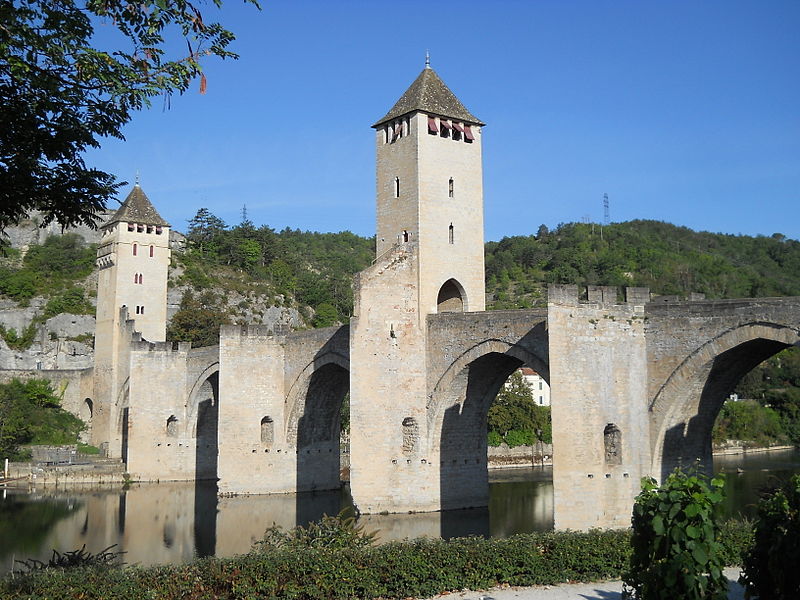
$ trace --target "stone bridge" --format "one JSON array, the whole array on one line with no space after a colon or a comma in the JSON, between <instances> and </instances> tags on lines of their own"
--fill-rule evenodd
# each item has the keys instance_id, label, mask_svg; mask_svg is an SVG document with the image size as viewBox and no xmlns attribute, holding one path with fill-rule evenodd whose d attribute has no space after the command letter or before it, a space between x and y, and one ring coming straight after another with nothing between
<instances>
[{"instance_id":1,"label":"stone bridge","mask_svg":"<svg viewBox=\"0 0 800 600\"><path fill-rule=\"evenodd\" d=\"M800 298L786 298L650 303L642 290L628 289L626 301L618 304L615 290L595 287L582 302L574 285L552 287L547 309L428 315L420 325L426 342L421 353L403 348L406 325L390 323L380 336L371 330L372 347L389 347L387 363L378 363L366 389L351 368L352 326L299 332L275 331L259 326L223 326L219 347L191 350L182 345L134 343L119 419L126 419L128 471L145 479L219 478L220 493L279 493L332 489L340 486L339 414L352 383L360 391L351 400L351 483L355 504L366 513L438 510L486 505L489 496L486 457L486 418L491 402L509 375L522 364L534 368L552 385L556 527L583 529L595 526L626 526L641 476L664 477L673 467L699 459L711 465L711 428L721 406L740 378L757 364L786 347L800 344ZM419 370L420 387L397 377L409 363Z\"/></svg>"}]
</instances>

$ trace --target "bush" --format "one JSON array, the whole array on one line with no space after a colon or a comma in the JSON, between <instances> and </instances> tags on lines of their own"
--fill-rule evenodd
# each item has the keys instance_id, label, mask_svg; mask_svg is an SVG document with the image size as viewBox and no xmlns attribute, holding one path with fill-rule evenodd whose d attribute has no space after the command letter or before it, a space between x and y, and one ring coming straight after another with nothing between
<instances>
[{"instance_id":1,"label":"bush","mask_svg":"<svg viewBox=\"0 0 800 600\"><path fill-rule=\"evenodd\" d=\"M518 430L514 429L507 432L505 436L505 443L511 448L519 446L530 446L535 444L537 440L534 434L528 430Z\"/></svg>"},{"instance_id":2,"label":"bush","mask_svg":"<svg viewBox=\"0 0 800 600\"><path fill-rule=\"evenodd\" d=\"M743 573L739 581L745 586L748 597L756 596L763 600L786 600L800 598L800 516L800 475L794 475L790 480L761 500L758 506L758 517L755 529L755 542L744 561Z\"/></svg>"},{"instance_id":3,"label":"bush","mask_svg":"<svg viewBox=\"0 0 800 600\"><path fill-rule=\"evenodd\" d=\"M711 480L710 489L705 477L696 472L685 473L677 469L660 488L652 478L643 479L643 489L636 499L633 510L630 566L623 578L626 590L632 597L642 600L681 598L685 600L700 599L727 599L727 580L723 574L723 547L719 542L717 521L723 496L724 477L719 476Z\"/></svg>"},{"instance_id":4,"label":"bush","mask_svg":"<svg viewBox=\"0 0 800 600\"><path fill-rule=\"evenodd\" d=\"M502 436L498 432L494 431L488 431L488 446L494 447L498 447L502 444L503 440Z\"/></svg>"},{"instance_id":5,"label":"bush","mask_svg":"<svg viewBox=\"0 0 800 600\"><path fill-rule=\"evenodd\" d=\"M594 581L619 577L630 556L630 531L553 532L516 535L506 539L456 538L447 541L427 539L372 545L328 517L327 524L298 528L285 533L272 529L267 532L267 544L259 544L250 554L224 559L201 559L185 565L173 566L48 570L0 580L0 597L12 599L33 598L62 598L68 589L71 597L89 599L111 598L138 600L149 598L172 600L191 598L289 598L306 599L430 597L449 590L484 589L501 584L520 586L557 584L566 581ZM734 522L728 530L735 540L744 539L742 533L750 530L748 525Z\"/></svg>"}]
</instances>

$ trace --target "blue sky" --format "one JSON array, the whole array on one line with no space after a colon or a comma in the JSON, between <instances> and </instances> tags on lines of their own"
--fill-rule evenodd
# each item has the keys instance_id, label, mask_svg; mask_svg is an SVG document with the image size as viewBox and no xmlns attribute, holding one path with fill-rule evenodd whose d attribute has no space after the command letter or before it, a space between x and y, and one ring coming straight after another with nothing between
<instances>
[{"instance_id":1,"label":"blue sky","mask_svg":"<svg viewBox=\"0 0 800 600\"><path fill-rule=\"evenodd\" d=\"M611 220L655 219L713 232L772 235L775 231L800 240L800 3L796 1L526 1L442 2L264 1L262 12L235 0L227 0L220 12L206 5L205 21L219 20L238 36L231 48L242 56L238 61L207 60L208 92L200 96L197 83L185 95L173 98L169 110L159 98L125 128L126 142L110 140L88 156L89 163L132 183L138 170L144 191L175 228L182 230L199 207L206 207L230 224L239 223L243 204L254 223L321 231L349 230L368 237L374 233L375 162L372 123L385 114L423 68L426 48L430 50L432 66L472 113L487 123L483 138L486 240L534 233L542 222L550 227L562 222L603 219L603 193L609 195Z\"/></svg>"}]
</instances>

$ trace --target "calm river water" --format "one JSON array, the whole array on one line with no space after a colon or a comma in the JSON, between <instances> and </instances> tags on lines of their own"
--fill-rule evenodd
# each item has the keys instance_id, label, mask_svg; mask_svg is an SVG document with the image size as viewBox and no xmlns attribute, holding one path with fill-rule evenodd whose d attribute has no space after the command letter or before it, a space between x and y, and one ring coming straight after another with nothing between
<instances>
[{"instance_id":1,"label":"calm river water","mask_svg":"<svg viewBox=\"0 0 800 600\"><path fill-rule=\"evenodd\" d=\"M123 560L129 564L181 563L199 556L227 556L247 552L272 523L288 528L317 519L324 513L334 514L351 505L348 491L308 494L217 498L215 486L206 484L147 484L126 489L78 490L51 492L43 489L28 491L0 490L0 574L9 571L16 560L29 558L48 559L53 549L68 551L86 545L87 550L97 552L114 544L126 553ZM518 533L553 529L553 502L552 471L548 468L490 470L490 504L488 508L434 513L391 515L365 515L359 520L370 530L377 530L381 540L434 536L486 535L504 537ZM728 471L726 513L753 516L759 490L773 478L785 478L800 471L800 451L792 450L715 458L715 469Z\"/></svg>"}]
</instances>

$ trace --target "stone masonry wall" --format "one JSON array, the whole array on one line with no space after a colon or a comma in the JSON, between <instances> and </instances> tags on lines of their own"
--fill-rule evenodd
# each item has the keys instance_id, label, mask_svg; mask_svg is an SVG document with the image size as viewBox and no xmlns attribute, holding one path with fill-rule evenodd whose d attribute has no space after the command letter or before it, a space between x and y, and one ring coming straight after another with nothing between
<instances>
[{"instance_id":1,"label":"stone masonry wall","mask_svg":"<svg viewBox=\"0 0 800 600\"><path fill-rule=\"evenodd\" d=\"M576 287L553 288L548 306L554 459L553 465L555 528L584 530L593 527L628 527L633 499L638 492L640 477L649 473L649 434L646 403L647 369L644 329L644 306L635 304L617 305L602 303L578 304Z\"/></svg>"}]
</instances>

